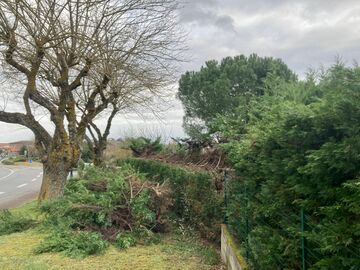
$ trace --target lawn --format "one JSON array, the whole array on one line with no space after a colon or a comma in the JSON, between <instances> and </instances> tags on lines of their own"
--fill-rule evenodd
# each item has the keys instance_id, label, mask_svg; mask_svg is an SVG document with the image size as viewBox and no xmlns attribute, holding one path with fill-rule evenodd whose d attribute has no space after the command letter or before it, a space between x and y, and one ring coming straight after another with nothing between
<instances>
[{"instance_id":1,"label":"lawn","mask_svg":"<svg viewBox=\"0 0 360 270\"><path fill-rule=\"evenodd\" d=\"M153 269L159 270L166 269L196 269L200 270L204 269L221 269L217 252L212 246L206 245L195 235L187 230L179 228L174 233L162 234L160 243L149 245L132 247L126 250L119 250L112 246L108 248L104 255L90 256L83 259L75 259L66 257L58 253L51 253L36 255L33 252L34 247L39 244L46 235L37 228L34 228L24 232L0 236L0 269L7 269L11 270L22 269L36 270L55 269L70 269L74 270L79 269L140 269L138 270ZM42 217L37 216L36 203L30 203L11 211L38 218Z\"/></svg>"}]
</instances>

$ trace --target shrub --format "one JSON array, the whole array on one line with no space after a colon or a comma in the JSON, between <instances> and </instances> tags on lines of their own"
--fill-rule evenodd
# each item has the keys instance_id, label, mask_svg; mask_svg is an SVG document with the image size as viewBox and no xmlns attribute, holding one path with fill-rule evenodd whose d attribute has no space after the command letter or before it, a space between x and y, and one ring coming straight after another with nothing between
<instances>
[{"instance_id":1,"label":"shrub","mask_svg":"<svg viewBox=\"0 0 360 270\"><path fill-rule=\"evenodd\" d=\"M41 204L40 209L45 215L44 228L55 232L38 247L37 252L58 251L64 251L66 255L72 256L78 254L83 256L98 252L105 247L97 237L97 235L103 239L114 244L120 248L126 248L138 242L147 242L149 237L138 232L145 231L151 231L161 221L153 193L155 189L155 184L146 182L143 176L135 171L131 166L126 165L119 169L111 168L101 169L94 167L86 168L81 179L70 179L66 185L64 196L56 200L48 201ZM89 241L95 240L93 244L89 243L83 246L75 241L83 239ZM75 240L70 241L73 236ZM88 233L98 233L93 235Z\"/></svg>"},{"instance_id":2,"label":"shrub","mask_svg":"<svg viewBox=\"0 0 360 270\"><path fill-rule=\"evenodd\" d=\"M12 233L24 231L30 228L35 224L34 220L12 214L9 210L2 210L0 213L0 235L10 234Z\"/></svg>"},{"instance_id":3,"label":"shrub","mask_svg":"<svg viewBox=\"0 0 360 270\"><path fill-rule=\"evenodd\" d=\"M145 226L150 227L154 225L155 219L149 216L154 216L149 208L149 198L146 187L142 185L141 180L130 167L119 170L109 168L103 170L92 167L85 171L84 179L73 179L69 181L65 189L64 196L58 200L44 203L41 207L42 211L47 214L46 223L51 224L60 225L64 223L73 228L87 230L97 228L109 229L112 227L118 227L130 230L129 226Z\"/></svg>"},{"instance_id":4,"label":"shrub","mask_svg":"<svg viewBox=\"0 0 360 270\"><path fill-rule=\"evenodd\" d=\"M90 255L95 255L103 253L106 248L107 248L108 244L102 237L99 233L95 232L76 231L72 231L65 229L59 229L54 232L43 241L33 251L38 254L49 252L61 252L70 257L84 257Z\"/></svg>"},{"instance_id":5,"label":"shrub","mask_svg":"<svg viewBox=\"0 0 360 270\"><path fill-rule=\"evenodd\" d=\"M163 149L161 151L161 155L164 156L176 156L183 159L188 155L188 149L184 146L179 143L169 143L171 144L164 145Z\"/></svg>"},{"instance_id":6,"label":"shrub","mask_svg":"<svg viewBox=\"0 0 360 270\"><path fill-rule=\"evenodd\" d=\"M309 269L325 269L354 270L360 267L360 237L359 233L360 215L359 201L360 151L359 125L360 121L360 93L359 89L360 71L359 67L352 69L337 65L322 77L317 85L311 81L297 85L281 85L278 93L273 90L272 94L264 97L255 108L246 129L246 134L241 134L241 140L233 140L228 146L230 158L236 168L238 177L230 182L228 215L230 228L245 250L250 263L257 269L300 269L301 265L301 236L305 236L307 256L306 263ZM305 234L300 233L300 212L302 208L304 212ZM240 124L232 126L233 130L239 129Z\"/></svg>"},{"instance_id":7,"label":"shrub","mask_svg":"<svg viewBox=\"0 0 360 270\"><path fill-rule=\"evenodd\" d=\"M172 191L171 195L173 199L173 211L187 223L196 227L202 234L205 237L212 240L219 240L220 226L223 215L223 195L217 192L211 175L205 172L197 172L187 170L157 161L137 159L118 160L118 165L130 164L142 173L146 173L147 177L159 183L168 182Z\"/></svg>"},{"instance_id":8,"label":"shrub","mask_svg":"<svg viewBox=\"0 0 360 270\"><path fill-rule=\"evenodd\" d=\"M2 164L7 165L14 165L15 164L14 160L10 159L5 159L7 160L3 160L2 163Z\"/></svg>"},{"instance_id":9,"label":"shrub","mask_svg":"<svg viewBox=\"0 0 360 270\"><path fill-rule=\"evenodd\" d=\"M120 249L126 249L130 247L135 245L136 244L136 240L134 236L132 234L128 233L119 233L116 237L114 244L114 245Z\"/></svg>"},{"instance_id":10,"label":"shrub","mask_svg":"<svg viewBox=\"0 0 360 270\"><path fill-rule=\"evenodd\" d=\"M26 162L27 160L28 159L24 156L18 156L13 160L16 162Z\"/></svg>"},{"instance_id":11,"label":"shrub","mask_svg":"<svg viewBox=\"0 0 360 270\"><path fill-rule=\"evenodd\" d=\"M163 148L163 146L161 143L161 138L159 137L157 138L153 141L150 139L143 137L138 137L140 138L135 138L130 140L129 148L133 151L134 156L145 156L153 154L160 152Z\"/></svg>"}]
</instances>

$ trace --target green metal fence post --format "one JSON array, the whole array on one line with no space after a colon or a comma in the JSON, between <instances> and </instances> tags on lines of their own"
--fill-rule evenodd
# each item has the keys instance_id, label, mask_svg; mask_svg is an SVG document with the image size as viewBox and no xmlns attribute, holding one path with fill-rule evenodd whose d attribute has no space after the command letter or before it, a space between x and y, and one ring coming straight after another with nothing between
<instances>
[{"instance_id":1,"label":"green metal fence post","mask_svg":"<svg viewBox=\"0 0 360 270\"><path fill-rule=\"evenodd\" d=\"M301 241L302 259L302 270L307 270L306 257L307 257L306 246L306 240L304 234L306 229L305 226L305 219L304 210L305 209L301 208L300 219L301 217Z\"/></svg>"}]
</instances>

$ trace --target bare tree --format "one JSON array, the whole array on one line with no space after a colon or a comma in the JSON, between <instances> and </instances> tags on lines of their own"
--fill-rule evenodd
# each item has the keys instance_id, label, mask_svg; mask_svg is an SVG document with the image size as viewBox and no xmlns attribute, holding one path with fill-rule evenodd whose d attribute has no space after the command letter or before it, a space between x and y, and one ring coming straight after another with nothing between
<instances>
[{"instance_id":1,"label":"bare tree","mask_svg":"<svg viewBox=\"0 0 360 270\"><path fill-rule=\"evenodd\" d=\"M100 128L95 121L91 121L88 126L88 135L86 138L88 145L93 154L95 166L102 166L104 163L104 153L106 149L108 137L109 136L113 120L118 114L135 113L140 117L143 116L143 112L152 113L156 115L163 110L161 103L165 103L168 99L167 89L174 81L169 77L164 74L158 69L153 69L155 70L154 74L148 73L143 73L137 78L130 77L126 79L117 77L116 83L110 85L115 89L121 93L118 98L113 101L108 108L106 114L102 117L103 129Z\"/></svg>"},{"instance_id":2,"label":"bare tree","mask_svg":"<svg viewBox=\"0 0 360 270\"><path fill-rule=\"evenodd\" d=\"M85 137L86 129L95 118L103 113L110 104L115 104L122 94L123 88L112 87L112 83L120 78L119 74L134 74L129 77L139 76L155 67L168 76L172 73L174 61L177 59L179 42L175 20L177 5L174 0L13 0L2 0L0 4L0 44L2 51L2 62L4 71L9 75L7 84L2 85L6 88L9 83L20 82L17 96L21 95L23 109L18 112L8 112L5 107L0 110L0 121L21 125L28 128L34 133L36 146L42 158L44 170L43 180L39 200L54 198L62 195L68 172L77 163L80 153L80 146ZM35 117L38 110L45 110L55 129L49 132Z\"/></svg>"}]
</instances>

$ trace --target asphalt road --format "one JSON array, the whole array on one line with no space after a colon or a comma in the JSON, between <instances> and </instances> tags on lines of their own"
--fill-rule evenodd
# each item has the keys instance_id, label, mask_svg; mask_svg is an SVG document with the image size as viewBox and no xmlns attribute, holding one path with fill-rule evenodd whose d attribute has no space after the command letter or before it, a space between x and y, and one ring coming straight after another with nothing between
<instances>
[{"instance_id":1,"label":"asphalt road","mask_svg":"<svg viewBox=\"0 0 360 270\"><path fill-rule=\"evenodd\" d=\"M21 205L24 203L35 199L40 189L42 177L42 167L32 167L12 166L8 166L0 165L0 209L16 207Z\"/></svg>"}]
</instances>

